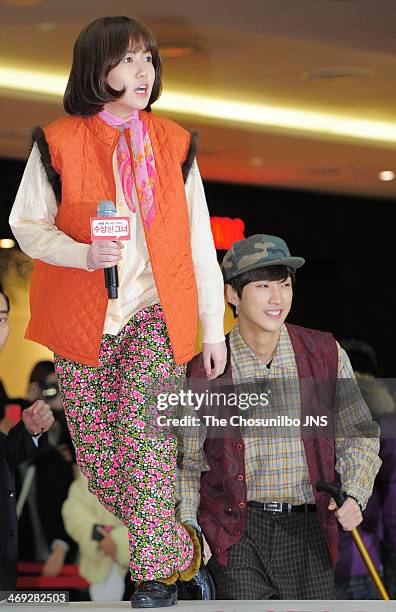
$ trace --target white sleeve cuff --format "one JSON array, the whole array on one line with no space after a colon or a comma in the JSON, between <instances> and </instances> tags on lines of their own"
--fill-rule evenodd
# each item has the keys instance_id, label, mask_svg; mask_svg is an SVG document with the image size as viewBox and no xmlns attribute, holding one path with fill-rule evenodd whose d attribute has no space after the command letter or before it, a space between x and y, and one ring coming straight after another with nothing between
<instances>
[{"instance_id":1,"label":"white sleeve cuff","mask_svg":"<svg viewBox=\"0 0 396 612\"><path fill-rule=\"evenodd\" d=\"M40 435L32 435L32 440L36 447L38 448L39 444L39 440L42 434L38 434Z\"/></svg>"},{"instance_id":2,"label":"white sleeve cuff","mask_svg":"<svg viewBox=\"0 0 396 612\"><path fill-rule=\"evenodd\" d=\"M224 330L224 317L222 313L218 313L220 314L208 315L201 314L202 334L202 343L219 343L225 341Z\"/></svg>"}]
</instances>

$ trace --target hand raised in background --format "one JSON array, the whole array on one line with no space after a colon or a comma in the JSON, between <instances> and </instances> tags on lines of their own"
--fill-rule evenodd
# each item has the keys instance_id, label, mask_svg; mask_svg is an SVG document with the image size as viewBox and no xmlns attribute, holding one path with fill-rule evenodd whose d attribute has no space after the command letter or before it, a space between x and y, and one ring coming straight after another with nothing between
<instances>
[{"instance_id":1,"label":"hand raised in background","mask_svg":"<svg viewBox=\"0 0 396 612\"><path fill-rule=\"evenodd\" d=\"M49 431L54 422L54 418L50 406L42 400L37 400L33 405L22 411L22 418L26 428L32 434L36 434Z\"/></svg>"}]
</instances>

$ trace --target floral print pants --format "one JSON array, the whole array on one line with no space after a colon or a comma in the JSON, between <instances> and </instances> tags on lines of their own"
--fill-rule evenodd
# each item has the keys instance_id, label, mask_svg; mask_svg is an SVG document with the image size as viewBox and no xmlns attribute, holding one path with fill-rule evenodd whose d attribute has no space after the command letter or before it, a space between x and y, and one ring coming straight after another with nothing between
<instances>
[{"instance_id":1,"label":"floral print pants","mask_svg":"<svg viewBox=\"0 0 396 612\"><path fill-rule=\"evenodd\" d=\"M187 532L174 518L177 441L173 436L157 430L154 434L150 422L150 387L167 380L181 388L186 367L175 365L161 306L155 305L136 313L117 336L105 334L102 339L98 368L79 364L55 355L56 372L59 379L67 422L75 448L78 466L88 480L90 490L110 512L116 515L128 527L131 559L130 566L132 580L159 580L170 576L177 570L183 571L190 566L193 556L193 546Z\"/></svg>"}]
</instances>

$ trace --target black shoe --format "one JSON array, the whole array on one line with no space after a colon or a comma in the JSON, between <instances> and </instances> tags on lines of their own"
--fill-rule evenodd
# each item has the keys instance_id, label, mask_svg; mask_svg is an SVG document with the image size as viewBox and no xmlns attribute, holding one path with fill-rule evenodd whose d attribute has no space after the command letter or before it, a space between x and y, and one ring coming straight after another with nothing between
<instances>
[{"instance_id":1,"label":"black shoe","mask_svg":"<svg viewBox=\"0 0 396 612\"><path fill-rule=\"evenodd\" d=\"M178 594L176 584L168 585L155 581L142 581L137 587L131 598L131 606L134 608L146 608L169 607L177 604Z\"/></svg>"},{"instance_id":2,"label":"black shoe","mask_svg":"<svg viewBox=\"0 0 396 612\"><path fill-rule=\"evenodd\" d=\"M203 549L204 551L202 535L197 532L197 535L200 543L201 551L201 563L198 572L191 580L186 582L179 580L177 583L178 591L180 600L216 600L215 586L211 575L205 565L203 559Z\"/></svg>"}]
</instances>

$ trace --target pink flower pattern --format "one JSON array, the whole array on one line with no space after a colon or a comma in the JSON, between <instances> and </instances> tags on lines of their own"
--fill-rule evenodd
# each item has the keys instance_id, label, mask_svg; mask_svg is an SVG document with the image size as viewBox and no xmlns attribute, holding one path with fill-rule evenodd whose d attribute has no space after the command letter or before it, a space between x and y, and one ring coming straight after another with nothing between
<instances>
[{"instance_id":1,"label":"pink flower pattern","mask_svg":"<svg viewBox=\"0 0 396 612\"><path fill-rule=\"evenodd\" d=\"M180 388L184 380L185 367L175 364L161 306L155 305L138 312L117 336L104 335L101 344L98 368L82 365L55 355L56 370L60 384L66 417L75 448L78 465L88 480L90 490L109 511L117 516L128 527L130 550L130 570L132 580L158 580L171 575L177 570L183 571L190 566L193 556L193 546L187 531L174 518L177 441L170 435L150 426L151 417L149 385L141 380L151 381L154 387L167 379Z\"/></svg>"}]
</instances>

